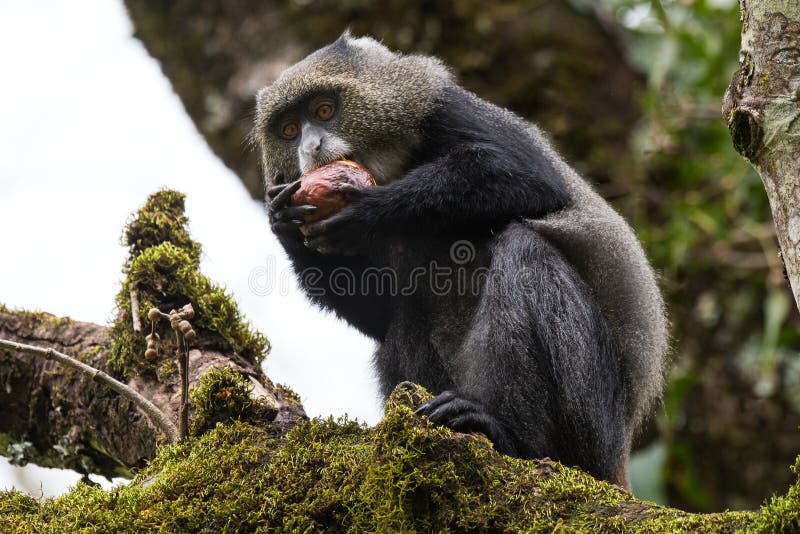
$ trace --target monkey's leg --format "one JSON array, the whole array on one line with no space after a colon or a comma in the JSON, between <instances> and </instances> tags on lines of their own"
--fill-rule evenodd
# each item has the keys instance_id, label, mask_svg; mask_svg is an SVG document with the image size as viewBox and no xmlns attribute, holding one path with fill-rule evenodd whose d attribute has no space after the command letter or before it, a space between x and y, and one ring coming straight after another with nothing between
<instances>
[{"instance_id":1,"label":"monkey's leg","mask_svg":"<svg viewBox=\"0 0 800 534\"><path fill-rule=\"evenodd\" d=\"M578 465L598 477L611 480L625 458L624 394L621 374L606 323L593 301L587 286L557 251L539 235L522 223L512 223L493 243L491 265L467 339L451 368L458 370L456 391L443 393L420 410L437 422L461 431L481 431L493 440L499 451L529 458L549 456L570 465Z\"/></svg>"}]
</instances>

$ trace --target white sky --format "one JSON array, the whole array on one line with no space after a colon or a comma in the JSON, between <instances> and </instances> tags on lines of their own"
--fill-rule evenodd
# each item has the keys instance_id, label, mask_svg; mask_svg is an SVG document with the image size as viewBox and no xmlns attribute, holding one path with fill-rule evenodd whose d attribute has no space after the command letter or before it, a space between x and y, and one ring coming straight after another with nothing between
<instances>
[{"instance_id":1,"label":"white sky","mask_svg":"<svg viewBox=\"0 0 800 534\"><path fill-rule=\"evenodd\" d=\"M110 318L126 252L119 242L124 222L149 194L164 186L185 192L192 236L204 245L203 272L228 288L254 326L269 337L274 347L264 368L273 380L287 384L300 394L309 415L349 415L371 424L380 418L381 408L369 361L373 343L340 321L311 307L297 289L280 246L269 231L262 205L251 200L237 178L212 153L188 117L158 65L132 35L132 27L120 1L98 0L43 0L28 2L0 0L0 301L12 307L39 310L105 324ZM33 468L22 473L2 460L0 464L0 489L15 486L51 496L77 481L77 475ZM265 296L262 291L266 267L279 274L275 289ZM259 283L259 290L251 288L254 275Z\"/></svg>"}]
</instances>

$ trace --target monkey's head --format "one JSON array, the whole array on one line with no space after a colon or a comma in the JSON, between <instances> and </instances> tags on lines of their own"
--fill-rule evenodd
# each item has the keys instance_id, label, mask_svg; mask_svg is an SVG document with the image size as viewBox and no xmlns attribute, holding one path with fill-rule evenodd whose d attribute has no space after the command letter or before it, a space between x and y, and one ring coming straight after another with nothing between
<instances>
[{"instance_id":1,"label":"monkey's head","mask_svg":"<svg viewBox=\"0 0 800 534\"><path fill-rule=\"evenodd\" d=\"M258 92L253 140L260 147L266 180L270 182L282 174L284 182L294 180L305 172L339 159L351 159L368 168L379 183L386 183L398 178L404 169L411 148L417 143L420 123L431 108L435 97L441 88L452 82L452 77L442 63L433 58L395 53L369 37L354 38L346 31L337 41L311 54L285 71L271 84Z\"/></svg>"}]
</instances>

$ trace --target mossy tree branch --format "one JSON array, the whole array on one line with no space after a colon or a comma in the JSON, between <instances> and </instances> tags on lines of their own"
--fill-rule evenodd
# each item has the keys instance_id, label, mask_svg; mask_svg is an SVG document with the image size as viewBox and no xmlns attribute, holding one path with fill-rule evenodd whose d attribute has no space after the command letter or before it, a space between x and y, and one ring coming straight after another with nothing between
<instances>
[{"instance_id":1,"label":"mossy tree branch","mask_svg":"<svg viewBox=\"0 0 800 534\"><path fill-rule=\"evenodd\" d=\"M202 425L208 432L162 450L156 459L127 486L111 492L82 485L66 496L41 502L19 493L0 493L0 530L14 532L58 531L87 529L121 532L164 531L195 532L305 531L370 532L622 532L651 533L676 532L788 532L800 526L797 499L771 503L760 512L727 512L711 514L693 514L636 500L629 492L547 459L528 461L497 454L484 436L457 434L414 414L414 409L432 396L419 386L403 382L389 398L384 419L372 429L347 420L315 420L299 424L283 437L276 437L268 427L243 421ZM226 391L240 403L248 403L246 379L224 371L205 381L195 401L204 406L210 401L220 403Z\"/></svg>"},{"instance_id":2,"label":"mossy tree branch","mask_svg":"<svg viewBox=\"0 0 800 534\"><path fill-rule=\"evenodd\" d=\"M2 409L0 420L0 453L20 465L31 462L44 466L69 468L85 474L96 473L108 476L131 476L131 468L145 466L146 460L155 456L158 439L158 430L132 403L101 384L87 379L72 369L63 367L43 358L32 358L6 348L0 348L0 377L4 387L0 389L0 405ZM103 326L56 317L47 313L16 311L0 306L0 338L56 350L92 367L107 372L111 341L110 330ZM159 394L160 386L141 382L135 388L160 408L165 409L163 393Z\"/></svg>"}]
</instances>

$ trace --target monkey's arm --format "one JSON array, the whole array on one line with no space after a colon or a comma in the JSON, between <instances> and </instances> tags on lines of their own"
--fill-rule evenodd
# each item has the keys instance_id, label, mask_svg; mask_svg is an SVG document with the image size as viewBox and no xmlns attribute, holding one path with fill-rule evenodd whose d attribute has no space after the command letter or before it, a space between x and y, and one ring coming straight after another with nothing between
<instances>
[{"instance_id":1,"label":"monkey's arm","mask_svg":"<svg viewBox=\"0 0 800 534\"><path fill-rule=\"evenodd\" d=\"M386 224L412 231L423 225L424 231L439 230L445 231L465 227L481 228L505 223L517 217L535 218L564 207L568 201L568 194L562 179L549 165L532 158L523 166L514 155L501 148L483 143L476 142L456 147L441 157L413 168L404 178L381 188L366 190L360 202L355 203L355 210L369 213L375 224Z\"/></svg>"},{"instance_id":2,"label":"monkey's arm","mask_svg":"<svg viewBox=\"0 0 800 534\"><path fill-rule=\"evenodd\" d=\"M309 246L324 253L369 250L370 240L381 234L402 233L445 233L457 230L471 230L496 229L519 217L535 218L564 207L569 199L563 180L544 158L531 155L524 166L520 156L488 143L473 142L458 146L431 161L417 166L401 179L388 185L361 190L348 207L333 216L308 226Z\"/></svg>"},{"instance_id":3,"label":"monkey's arm","mask_svg":"<svg viewBox=\"0 0 800 534\"><path fill-rule=\"evenodd\" d=\"M365 271L373 267L365 256L325 256L305 246L299 227L301 221L297 218L312 211L308 206L288 207L289 196L299 187L299 181L291 184L278 186L269 190L269 215L272 228L290 259L300 284L310 299L319 306L331 310L366 335L379 341L383 341L387 329L389 314L389 295L368 291L369 287L364 287Z\"/></svg>"}]
</instances>

